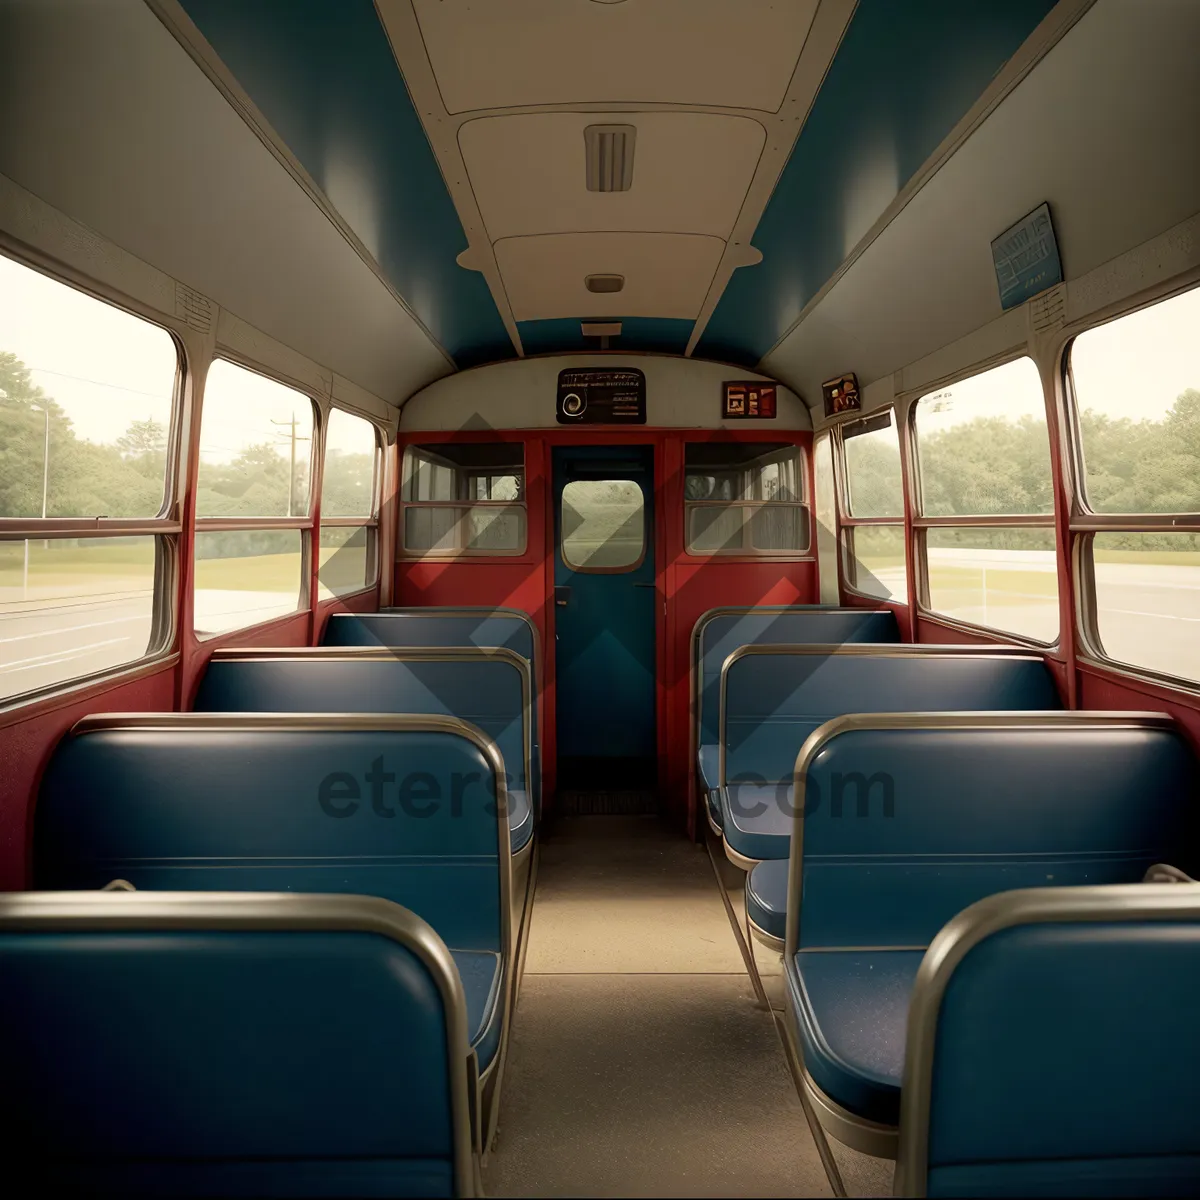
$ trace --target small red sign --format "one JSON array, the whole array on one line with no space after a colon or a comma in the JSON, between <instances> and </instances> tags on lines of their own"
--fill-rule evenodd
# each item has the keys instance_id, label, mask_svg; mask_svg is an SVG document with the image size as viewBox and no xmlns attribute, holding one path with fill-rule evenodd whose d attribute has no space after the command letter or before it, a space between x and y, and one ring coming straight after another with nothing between
<instances>
[{"instance_id":1,"label":"small red sign","mask_svg":"<svg viewBox=\"0 0 1200 1200\"><path fill-rule=\"evenodd\" d=\"M757 381L749 382L728 382L724 383L723 419L774 419L776 415L776 384Z\"/></svg>"}]
</instances>

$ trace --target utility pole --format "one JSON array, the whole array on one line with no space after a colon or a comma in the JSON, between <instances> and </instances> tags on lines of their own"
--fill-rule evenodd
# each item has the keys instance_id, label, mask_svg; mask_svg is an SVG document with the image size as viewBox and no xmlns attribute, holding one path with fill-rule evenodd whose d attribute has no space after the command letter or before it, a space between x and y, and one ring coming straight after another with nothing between
<instances>
[{"instance_id":1,"label":"utility pole","mask_svg":"<svg viewBox=\"0 0 1200 1200\"><path fill-rule=\"evenodd\" d=\"M309 438L297 438L297 419L294 413L289 421L270 421L275 426L290 426L290 448L288 494L287 517L294 516L295 498L296 461L297 442L310 440Z\"/></svg>"},{"instance_id":2,"label":"utility pole","mask_svg":"<svg viewBox=\"0 0 1200 1200\"><path fill-rule=\"evenodd\" d=\"M48 483L48 460L49 446L50 416L48 407L31 405L31 411L43 411L44 419L43 487L42 494L41 516L44 521L47 515ZM22 600L27 599L29 566L29 537L24 539L24 554ZM44 541L43 547L48 549L48 541Z\"/></svg>"}]
</instances>

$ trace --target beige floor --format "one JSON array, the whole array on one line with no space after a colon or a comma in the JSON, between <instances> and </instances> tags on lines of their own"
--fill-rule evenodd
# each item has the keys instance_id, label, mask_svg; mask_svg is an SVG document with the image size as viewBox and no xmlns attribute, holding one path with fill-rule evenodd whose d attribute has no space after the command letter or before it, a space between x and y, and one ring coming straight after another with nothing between
<instances>
[{"instance_id":1,"label":"beige floor","mask_svg":"<svg viewBox=\"0 0 1200 1200\"><path fill-rule=\"evenodd\" d=\"M497 1142L486 1165L484 1185L491 1196L820 1196L832 1193L793 1086L770 1013L757 1004L708 856L651 817L581 817L562 821L543 844L522 992L514 1018Z\"/></svg>"}]
</instances>

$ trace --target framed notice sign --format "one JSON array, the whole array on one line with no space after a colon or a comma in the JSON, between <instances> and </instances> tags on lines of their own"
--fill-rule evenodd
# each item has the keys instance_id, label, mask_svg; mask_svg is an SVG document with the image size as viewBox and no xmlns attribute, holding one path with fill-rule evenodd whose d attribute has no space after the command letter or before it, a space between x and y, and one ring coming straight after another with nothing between
<instances>
[{"instance_id":1,"label":"framed notice sign","mask_svg":"<svg viewBox=\"0 0 1200 1200\"><path fill-rule=\"evenodd\" d=\"M1035 295L1062 282L1063 278L1062 266L1048 204L1044 203L998 237L991 244L1002 309L1007 311Z\"/></svg>"},{"instance_id":2,"label":"framed notice sign","mask_svg":"<svg viewBox=\"0 0 1200 1200\"><path fill-rule=\"evenodd\" d=\"M860 409L861 401L856 375L851 373L821 383L826 417L831 417Z\"/></svg>"},{"instance_id":3,"label":"framed notice sign","mask_svg":"<svg viewBox=\"0 0 1200 1200\"><path fill-rule=\"evenodd\" d=\"M725 382L723 386L723 396L722 419L774 419L776 415L776 384L757 381L750 382Z\"/></svg>"},{"instance_id":4,"label":"framed notice sign","mask_svg":"<svg viewBox=\"0 0 1200 1200\"><path fill-rule=\"evenodd\" d=\"M577 368L559 372L556 408L556 419L559 424L646 424L646 384L643 372L636 368Z\"/></svg>"}]
</instances>

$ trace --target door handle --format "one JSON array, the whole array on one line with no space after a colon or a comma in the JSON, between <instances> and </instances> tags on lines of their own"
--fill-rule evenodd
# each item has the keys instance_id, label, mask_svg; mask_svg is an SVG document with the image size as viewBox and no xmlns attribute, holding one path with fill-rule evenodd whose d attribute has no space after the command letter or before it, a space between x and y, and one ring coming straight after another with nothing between
<instances>
[{"instance_id":1,"label":"door handle","mask_svg":"<svg viewBox=\"0 0 1200 1200\"><path fill-rule=\"evenodd\" d=\"M656 589L657 585L655 583L641 582L634 582L633 587Z\"/></svg>"},{"instance_id":2,"label":"door handle","mask_svg":"<svg viewBox=\"0 0 1200 1200\"><path fill-rule=\"evenodd\" d=\"M556 606L564 607L568 606L571 590L570 586L555 586L554 591L554 598Z\"/></svg>"}]
</instances>

